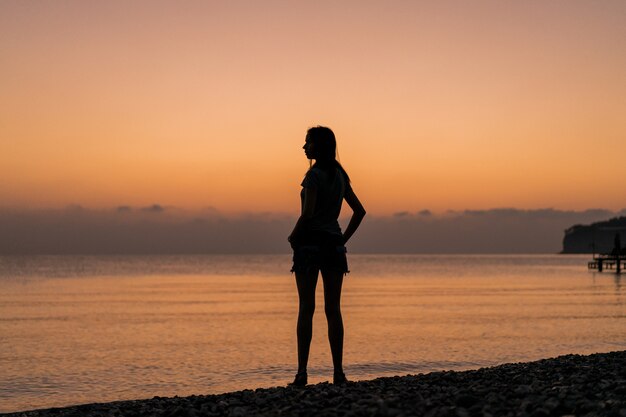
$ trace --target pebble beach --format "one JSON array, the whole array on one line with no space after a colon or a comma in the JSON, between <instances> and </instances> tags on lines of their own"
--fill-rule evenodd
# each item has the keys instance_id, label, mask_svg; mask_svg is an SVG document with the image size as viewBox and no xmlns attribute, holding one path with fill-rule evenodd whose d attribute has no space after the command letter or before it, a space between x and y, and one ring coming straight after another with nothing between
<instances>
[{"instance_id":1,"label":"pebble beach","mask_svg":"<svg viewBox=\"0 0 626 417\"><path fill-rule=\"evenodd\" d=\"M186 397L156 397L149 399L92 404L29 411L7 414L14 417L153 416L174 417L219 416L241 417L248 416L443 416L523 416L534 417L557 416L603 416L626 417L626 351L586 355L569 355L525 363L506 364L493 367L461 372L452 371L382 378L364 381L351 382L344 386L322 383L301 388L287 387L239 391L215 395L197 395Z\"/></svg>"}]
</instances>

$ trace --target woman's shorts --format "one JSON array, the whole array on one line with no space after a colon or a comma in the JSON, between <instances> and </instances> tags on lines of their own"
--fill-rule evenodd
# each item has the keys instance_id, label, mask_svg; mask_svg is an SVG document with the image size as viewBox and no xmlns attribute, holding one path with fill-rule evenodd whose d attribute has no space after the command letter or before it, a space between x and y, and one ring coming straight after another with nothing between
<instances>
[{"instance_id":1,"label":"woman's shorts","mask_svg":"<svg viewBox=\"0 0 626 417\"><path fill-rule=\"evenodd\" d=\"M336 271L345 274L349 272L347 263L346 248L341 242L341 236L328 238L315 236L312 238L305 238L293 245L293 266L290 272L306 272L314 270L331 271Z\"/></svg>"}]
</instances>

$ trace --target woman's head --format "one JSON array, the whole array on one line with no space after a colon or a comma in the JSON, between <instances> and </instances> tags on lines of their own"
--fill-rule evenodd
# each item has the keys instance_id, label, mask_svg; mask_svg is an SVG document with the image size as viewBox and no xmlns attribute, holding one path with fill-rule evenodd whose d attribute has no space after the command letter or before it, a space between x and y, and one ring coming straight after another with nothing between
<instances>
[{"instance_id":1,"label":"woman's head","mask_svg":"<svg viewBox=\"0 0 626 417\"><path fill-rule=\"evenodd\" d=\"M315 126L307 130L306 140L304 148L306 154L309 159L315 159L318 161L330 161L335 160L336 150L336 141L334 133L330 128L322 126Z\"/></svg>"},{"instance_id":2,"label":"woman's head","mask_svg":"<svg viewBox=\"0 0 626 417\"><path fill-rule=\"evenodd\" d=\"M316 159L315 166L325 170L334 171L335 166L343 174L346 181L350 183L350 179L347 173L336 158L336 151L337 147L334 133L330 128L322 126L316 126L308 129L306 137L304 148L306 156L309 160Z\"/></svg>"}]
</instances>

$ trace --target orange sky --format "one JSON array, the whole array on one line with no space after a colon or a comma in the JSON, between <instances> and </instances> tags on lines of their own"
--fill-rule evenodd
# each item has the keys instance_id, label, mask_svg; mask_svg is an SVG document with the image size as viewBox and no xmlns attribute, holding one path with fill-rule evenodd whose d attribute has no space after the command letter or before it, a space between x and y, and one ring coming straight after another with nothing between
<instances>
[{"instance_id":1,"label":"orange sky","mask_svg":"<svg viewBox=\"0 0 626 417\"><path fill-rule=\"evenodd\" d=\"M160 204L185 208L215 207L224 211L298 211L299 182L308 166L301 149L307 127L318 124L330 125L338 137L341 159L353 179L353 186L371 213L499 207L581 209L597 206L616 210L626 207L626 122L626 1L394 1L295 2L291 1L174 2L150 1L80 1L56 2L3 1L0 10L0 206L55 207L78 203L89 207Z\"/></svg>"}]
</instances>

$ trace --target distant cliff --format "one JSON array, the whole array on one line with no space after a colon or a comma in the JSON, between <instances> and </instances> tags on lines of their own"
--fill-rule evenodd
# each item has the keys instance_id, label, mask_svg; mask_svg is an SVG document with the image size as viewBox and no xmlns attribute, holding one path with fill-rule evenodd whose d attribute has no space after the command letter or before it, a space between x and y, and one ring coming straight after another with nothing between
<instances>
[{"instance_id":1,"label":"distant cliff","mask_svg":"<svg viewBox=\"0 0 626 417\"><path fill-rule=\"evenodd\" d=\"M609 220L593 223L589 225L575 225L565 230L565 235L563 241L563 248L562 253L590 253L594 252L594 246L596 253L609 253L614 247L615 234L620 234L622 248L626 242L626 217L617 217Z\"/></svg>"}]
</instances>

